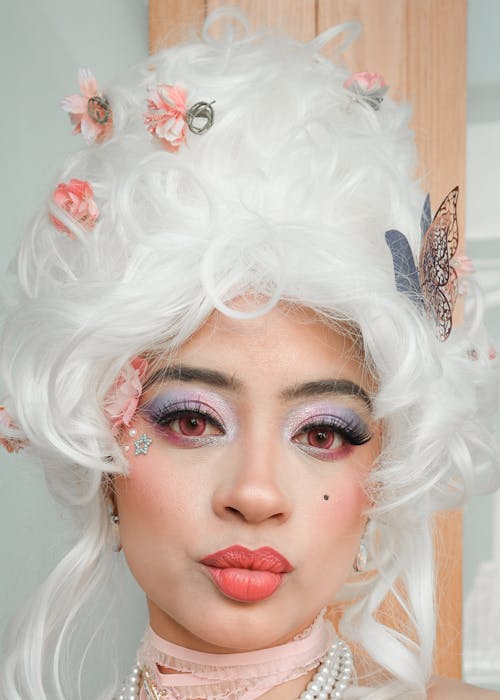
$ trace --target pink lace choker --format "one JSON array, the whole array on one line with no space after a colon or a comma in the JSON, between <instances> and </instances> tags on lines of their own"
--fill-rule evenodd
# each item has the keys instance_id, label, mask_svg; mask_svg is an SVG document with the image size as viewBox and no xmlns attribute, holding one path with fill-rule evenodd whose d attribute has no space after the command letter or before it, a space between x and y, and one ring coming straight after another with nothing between
<instances>
[{"instance_id":1,"label":"pink lace choker","mask_svg":"<svg viewBox=\"0 0 500 700\"><path fill-rule=\"evenodd\" d=\"M317 667L337 637L332 625L325 619L323 610L309 628L286 644L256 651L230 654L214 654L195 651L171 643L161 638L148 626L138 652L138 664L142 671L142 686L139 700L192 700L201 698L208 700L254 700L275 686L301 676ZM161 673L159 666L171 669L179 673Z\"/></svg>"}]
</instances>

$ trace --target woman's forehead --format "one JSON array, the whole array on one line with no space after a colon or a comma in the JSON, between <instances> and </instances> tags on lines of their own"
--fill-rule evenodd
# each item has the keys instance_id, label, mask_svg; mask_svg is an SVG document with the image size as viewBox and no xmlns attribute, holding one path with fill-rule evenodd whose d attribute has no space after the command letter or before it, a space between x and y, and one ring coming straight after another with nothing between
<instances>
[{"instance_id":1,"label":"woman's forehead","mask_svg":"<svg viewBox=\"0 0 500 700\"><path fill-rule=\"evenodd\" d=\"M244 318L234 318L217 310L213 311L207 319L183 346L185 348L202 336L206 339L211 336L217 334L234 336L235 342L238 336L243 336L245 341L252 337L261 337L269 335L281 335L285 332L292 338L314 338L317 342L341 344L348 350L354 349L359 340L359 332L354 329L354 325L344 321L329 322L311 307L281 302L263 315ZM238 311L242 309L237 305L230 305Z\"/></svg>"},{"instance_id":2,"label":"woman's forehead","mask_svg":"<svg viewBox=\"0 0 500 700\"><path fill-rule=\"evenodd\" d=\"M154 372L162 371L162 364L180 368L187 367L189 376L194 377L198 368L206 373L213 371L232 379L233 386L262 383L279 393L296 385L310 382L341 380L349 381L361 387L367 395L373 395L374 383L366 366L360 347L359 338L347 324L327 325L314 310L306 307L294 307L281 305L258 318L234 319L215 310L197 331L169 357L154 363Z\"/></svg>"}]
</instances>

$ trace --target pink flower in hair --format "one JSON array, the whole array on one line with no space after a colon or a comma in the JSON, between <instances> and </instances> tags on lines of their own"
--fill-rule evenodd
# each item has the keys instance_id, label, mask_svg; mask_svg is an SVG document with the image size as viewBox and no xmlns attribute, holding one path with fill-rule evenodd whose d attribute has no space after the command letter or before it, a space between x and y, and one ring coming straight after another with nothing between
<instances>
[{"instance_id":1,"label":"pink flower in hair","mask_svg":"<svg viewBox=\"0 0 500 700\"><path fill-rule=\"evenodd\" d=\"M458 293L462 295L467 293L468 289L468 283L466 279L468 277L476 271L471 260L466 255L456 255L451 263L452 266L455 270L458 280L458 286L457 284Z\"/></svg>"},{"instance_id":2,"label":"pink flower in hair","mask_svg":"<svg viewBox=\"0 0 500 700\"><path fill-rule=\"evenodd\" d=\"M356 96L362 98L376 110L378 110L389 87L386 83L382 75L377 73L364 71L366 72L358 72L354 74L344 82L344 87L350 90Z\"/></svg>"},{"instance_id":3,"label":"pink flower in hair","mask_svg":"<svg viewBox=\"0 0 500 700\"><path fill-rule=\"evenodd\" d=\"M144 115L144 121L149 132L161 140L167 151L176 152L185 141L187 128L186 115L187 110L186 106L187 94L183 87L165 84L161 84L151 89L148 101L148 110Z\"/></svg>"},{"instance_id":4,"label":"pink flower in hair","mask_svg":"<svg viewBox=\"0 0 500 700\"><path fill-rule=\"evenodd\" d=\"M147 371L148 365L147 360L141 357L137 357L122 370L112 389L107 397L105 401L105 410L111 420L113 433L116 433L122 425L129 426L136 410L142 391L142 382Z\"/></svg>"},{"instance_id":5,"label":"pink flower in hair","mask_svg":"<svg viewBox=\"0 0 500 700\"><path fill-rule=\"evenodd\" d=\"M15 431L19 430L8 413L4 406L0 406L0 444L10 453L16 453L23 449L27 444L27 440L19 437L13 437L2 435L1 432Z\"/></svg>"},{"instance_id":6,"label":"pink flower in hair","mask_svg":"<svg viewBox=\"0 0 500 700\"><path fill-rule=\"evenodd\" d=\"M88 182L77 179L72 179L67 183L59 183L54 191L52 196L54 203L82 226L89 231L94 228L99 211L94 199L94 194L92 188ZM53 215L49 214L52 222L58 230L67 234L70 238L75 239L74 233L69 230L67 226Z\"/></svg>"},{"instance_id":7,"label":"pink flower in hair","mask_svg":"<svg viewBox=\"0 0 500 700\"><path fill-rule=\"evenodd\" d=\"M453 259L452 264L455 269L456 273L459 278L467 276L474 273L475 269L473 263L467 256L463 255L458 255Z\"/></svg>"},{"instance_id":8,"label":"pink flower in hair","mask_svg":"<svg viewBox=\"0 0 500 700\"><path fill-rule=\"evenodd\" d=\"M95 78L90 70L84 68L78 70L78 78L81 94L73 94L63 99L61 103L62 109L69 113L71 121L75 126L74 133L81 133L88 143L100 143L110 135L112 130L112 112L108 101L99 90Z\"/></svg>"},{"instance_id":9,"label":"pink flower in hair","mask_svg":"<svg viewBox=\"0 0 500 700\"><path fill-rule=\"evenodd\" d=\"M356 88L363 92L363 94L369 94L377 91L383 88L388 88L382 75L377 73L365 71L366 72L359 72L354 74L344 82L344 87L349 89Z\"/></svg>"}]
</instances>

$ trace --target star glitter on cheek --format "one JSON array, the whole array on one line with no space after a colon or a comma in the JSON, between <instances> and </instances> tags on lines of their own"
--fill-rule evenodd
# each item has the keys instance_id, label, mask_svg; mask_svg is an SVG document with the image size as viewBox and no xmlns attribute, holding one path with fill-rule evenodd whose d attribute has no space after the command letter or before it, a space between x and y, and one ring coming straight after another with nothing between
<instances>
[{"instance_id":1,"label":"star glitter on cheek","mask_svg":"<svg viewBox=\"0 0 500 700\"><path fill-rule=\"evenodd\" d=\"M154 441L148 436L144 433L142 433L138 440L134 441L135 449L135 455L147 455L149 447L152 443Z\"/></svg>"}]
</instances>

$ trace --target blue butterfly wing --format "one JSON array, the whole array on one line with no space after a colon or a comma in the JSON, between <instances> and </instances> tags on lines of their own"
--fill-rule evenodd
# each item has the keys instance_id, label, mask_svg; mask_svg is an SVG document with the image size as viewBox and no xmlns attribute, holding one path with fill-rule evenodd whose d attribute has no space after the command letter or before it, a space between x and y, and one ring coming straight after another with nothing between
<instances>
[{"instance_id":1,"label":"blue butterfly wing","mask_svg":"<svg viewBox=\"0 0 500 700\"><path fill-rule=\"evenodd\" d=\"M388 230L385 234L385 239L392 255L396 287L399 292L407 294L417 305L422 305L423 302L419 278L413 254L408 241L404 234L397 230Z\"/></svg>"},{"instance_id":2,"label":"blue butterfly wing","mask_svg":"<svg viewBox=\"0 0 500 700\"><path fill-rule=\"evenodd\" d=\"M422 239L424 237L431 224L432 220L431 208L430 195L427 193L424 203L420 221L420 227Z\"/></svg>"}]
</instances>

